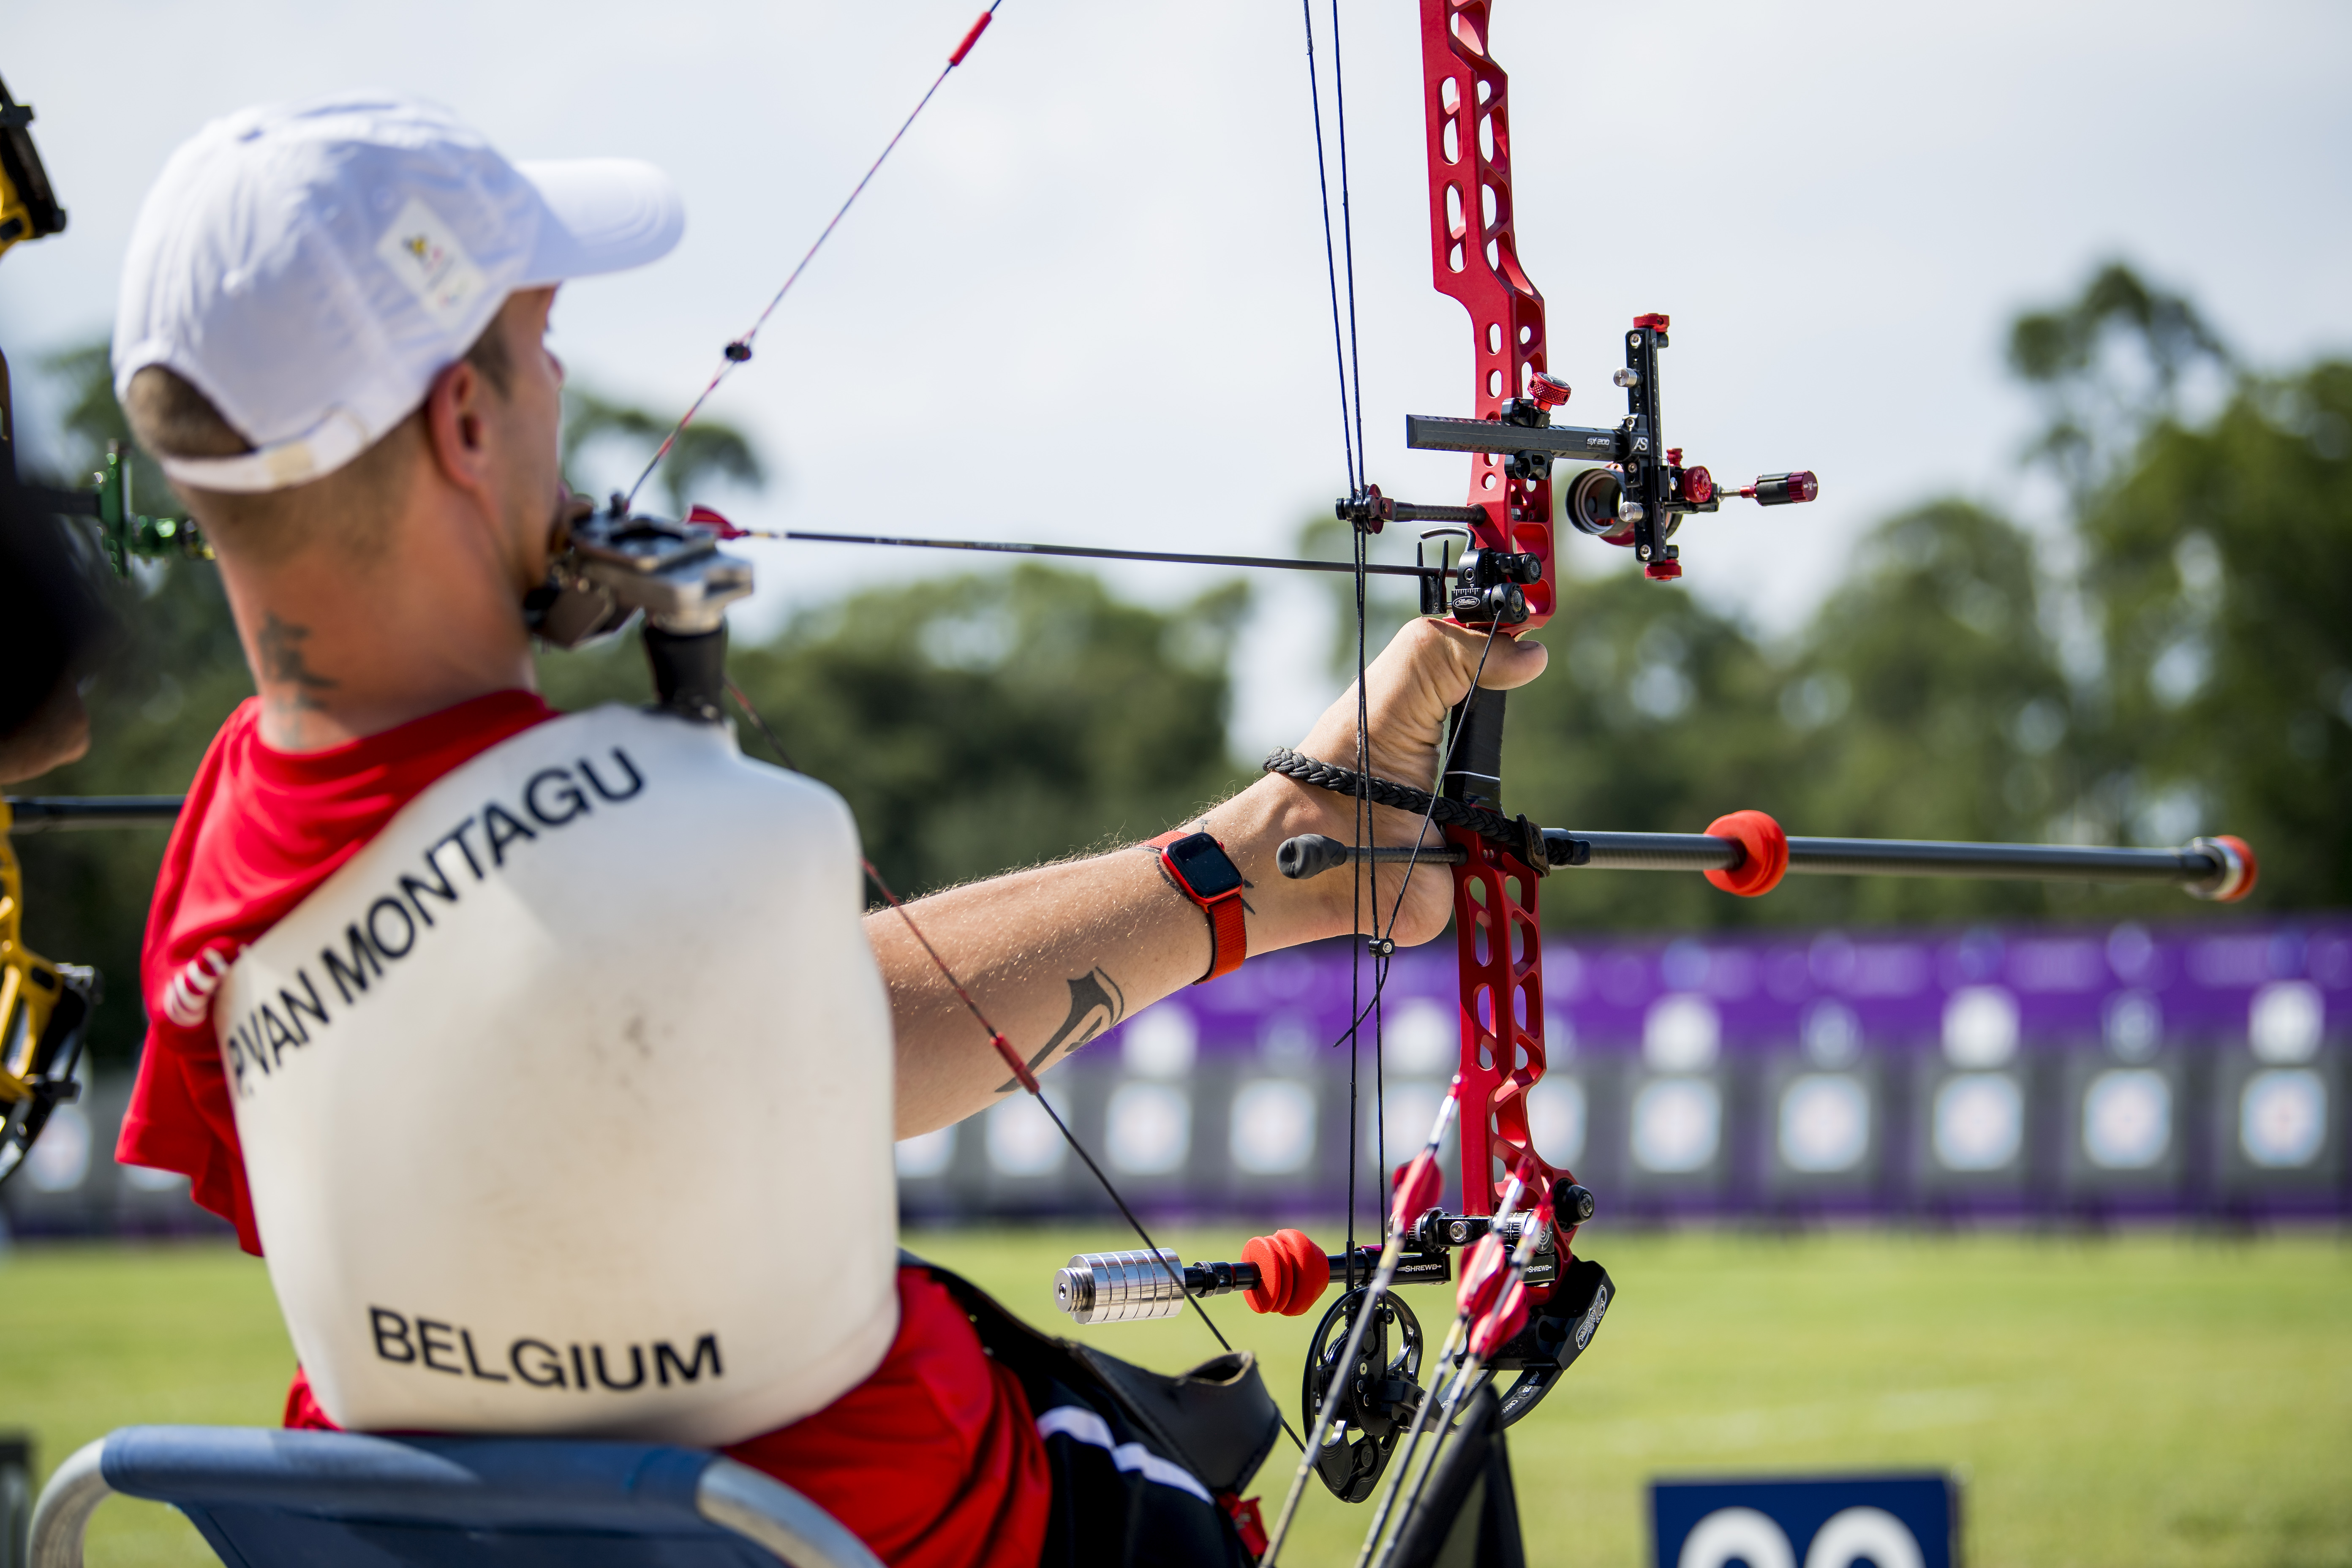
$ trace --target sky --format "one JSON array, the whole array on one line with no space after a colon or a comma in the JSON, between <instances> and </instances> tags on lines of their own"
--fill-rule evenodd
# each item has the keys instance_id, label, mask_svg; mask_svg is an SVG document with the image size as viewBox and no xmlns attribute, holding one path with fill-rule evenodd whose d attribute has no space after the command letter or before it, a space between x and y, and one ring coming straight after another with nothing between
<instances>
[{"instance_id":1,"label":"sky","mask_svg":"<svg viewBox=\"0 0 2352 1568\"><path fill-rule=\"evenodd\" d=\"M2038 511L2015 467L2032 412L2001 369L2003 329L2019 309L2060 301L2111 256L2190 296L2251 363L2281 369L2352 347L2352 7L2328 4L1987 3L1944 7L1678 0L1633 6L1496 0L1491 47L1509 75L1519 256L1547 301L1552 371L1575 386L1569 423L1613 424L1619 331L1643 310L1675 319L1662 376L1667 437L1725 479L1811 467L1823 491L1811 509L1731 508L1685 525L1683 586L1784 635L1835 584L1860 534L1900 507L1948 492ZM778 475L765 494L712 498L743 525L1283 554L1345 484L1300 12L1273 0L1004 0L997 19L809 270L711 410L751 433ZM272 0L1 0L0 75L38 114L34 132L72 226L0 259L0 330L39 443L39 354L104 335L137 204L172 149L208 119L250 103L355 87L398 87L450 104L511 156L635 155L661 164L684 192L687 237L658 265L565 289L552 341L580 384L666 412L684 406L904 117L971 22L976 0L899 0L889 5L409 0L397 8ZM1355 279L1370 478L1407 500L1459 501L1466 460L1402 450L1403 416L1470 411L1467 318L1431 289L1414 5L1341 0ZM1332 693L1326 600L1307 584L1264 577L1236 667L1235 745L1244 752L1293 739ZM961 568L970 558L783 544L751 546L761 581L745 631L834 595ZM1202 570L1108 568L1120 593L1174 604L1217 580ZM1622 570L1624 552L1572 540L1571 570ZM1318 1L1326 118L1332 112L1328 0Z\"/></svg>"}]
</instances>

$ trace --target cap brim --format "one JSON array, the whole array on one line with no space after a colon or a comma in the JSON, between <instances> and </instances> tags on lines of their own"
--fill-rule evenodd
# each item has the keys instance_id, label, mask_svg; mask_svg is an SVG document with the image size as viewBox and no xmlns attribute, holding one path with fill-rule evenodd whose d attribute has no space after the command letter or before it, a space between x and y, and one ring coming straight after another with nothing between
<instances>
[{"instance_id":1,"label":"cap brim","mask_svg":"<svg viewBox=\"0 0 2352 1568\"><path fill-rule=\"evenodd\" d=\"M587 159L518 163L513 167L538 189L547 211L525 275L516 287L535 287L638 267L658 258L675 247L683 232L683 208L676 188L663 172L648 163L623 159Z\"/></svg>"}]
</instances>

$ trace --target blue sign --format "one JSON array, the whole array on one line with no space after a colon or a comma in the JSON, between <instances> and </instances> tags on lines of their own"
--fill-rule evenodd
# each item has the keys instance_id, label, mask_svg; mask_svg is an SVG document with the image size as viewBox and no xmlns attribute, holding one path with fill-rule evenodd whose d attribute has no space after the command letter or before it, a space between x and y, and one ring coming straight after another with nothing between
<instances>
[{"instance_id":1,"label":"blue sign","mask_svg":"<svg viewBox=\"0 0 2352 1568\"><path fill-rule=\"evenodd\" d=\"M1923 1473L1787 1479L1660 1481L1652 1484L1652 1509L1657 1568L1851 1568L1867 1562L1874 1568L1953 1568L1958 1562L1956 1488L1942 1473Z\"/></svg>"}]
</instances>

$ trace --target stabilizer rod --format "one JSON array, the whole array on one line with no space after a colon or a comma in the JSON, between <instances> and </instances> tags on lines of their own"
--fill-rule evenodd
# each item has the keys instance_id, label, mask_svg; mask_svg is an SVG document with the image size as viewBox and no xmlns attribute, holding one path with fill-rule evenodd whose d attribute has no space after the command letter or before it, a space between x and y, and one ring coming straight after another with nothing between
<instances>
[{"instance_id":1,"label":"stabilizer rod","mask_svg":"<svg viewBox=\"0 0 2352 1568\"><path fill-rule=\"evenodd\" d=\"M1898 876L2174 883L2209 899L2242 897L2252 886L2252 857L2235 842L2202 837L2183 847L2164 849L1910 840L1791 837L1787 838L1789 875ZM1704 834L1618 833L1546 829L1541 834L1550 867L1598 869L1677 871L1732 871L1744 866L1748 852L1738 839ZM1276 855L1280 870L1294 880L1356 861L1458 863L1463 851L1452 847L1356 848L1326 836L1306 835L1286 841Z\"/></svg>"}]
</instances>

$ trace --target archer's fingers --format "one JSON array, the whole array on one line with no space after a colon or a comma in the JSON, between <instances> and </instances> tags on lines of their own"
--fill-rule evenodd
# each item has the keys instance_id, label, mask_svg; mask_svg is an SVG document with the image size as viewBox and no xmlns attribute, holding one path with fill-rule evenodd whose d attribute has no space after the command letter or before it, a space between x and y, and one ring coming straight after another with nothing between
<instances>
[{"instance_id":1,"label":"archer's fingers","mask_svg":"<svg viewBox=\"0 0 2352 1568\"><path fill-rule=\"evenodd\" d=\"M1468 628L1451 622L1430 619L1407 624L1383 654L1381 663L1386 666L1392 657L1402 660L1402 666L1428 683L1440 703L1449 708L1467 694L1474 678L1483 689L1507 690L1533 681L1545 668L1549 656L1542 645L1480 628Z\"/></svg>"},{"instance_id":2,"label":"archer's fingers","mask_svg":"<svg viewBox=\"0 0 2352 1568\"><path fill-rule=\"evenodd\" d=\"M1495 636L1489 647L1485 631L1472 632L1454 627L1475 640L1478 647L1470 650L1471 668L1478 672L1478 685L1484 689L1508 690L1532 682L1548 666L1548 649L1541 644L1505 635ZM1477 669L1481 649L1485 659L1483 670Z\"/></svg>"}]
</instances>

